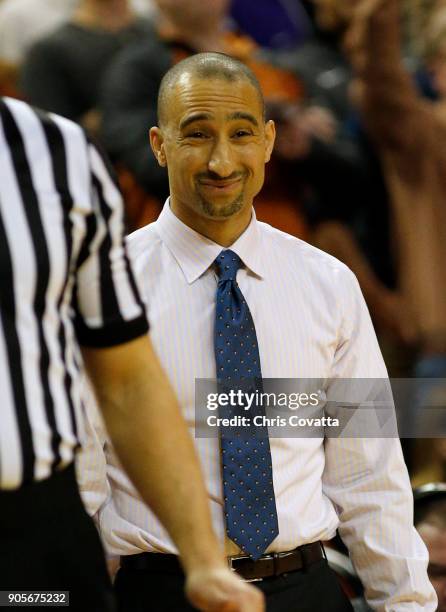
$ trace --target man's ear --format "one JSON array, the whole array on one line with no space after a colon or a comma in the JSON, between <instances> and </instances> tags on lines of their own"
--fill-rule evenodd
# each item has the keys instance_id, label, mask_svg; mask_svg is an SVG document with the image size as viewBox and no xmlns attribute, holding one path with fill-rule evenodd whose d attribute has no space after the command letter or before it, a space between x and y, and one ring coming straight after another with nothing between
<instances>
[{"instance_id":1,"label":"man's ear","mask_svg":"<svg viewBox=\"0 0 446 612\"><path fill-rule=\"evenodd\" d=\"M274 121L270 120L265 124L265 163L269 163L271 156L274 146L276 134Z\"/></svg>"},{"instance_id":2,"label":"man's ear","mask_svg":"<svg viewBox=\"0 0 446 612\"><path fill-rule=\"evenodd\" d=\"M160 166L166 167L167 163L164 147L164 139L162 131L159 127L156 126L151 128L149 134L151 147L154 154Z\"/></svg>"}]
</instances>

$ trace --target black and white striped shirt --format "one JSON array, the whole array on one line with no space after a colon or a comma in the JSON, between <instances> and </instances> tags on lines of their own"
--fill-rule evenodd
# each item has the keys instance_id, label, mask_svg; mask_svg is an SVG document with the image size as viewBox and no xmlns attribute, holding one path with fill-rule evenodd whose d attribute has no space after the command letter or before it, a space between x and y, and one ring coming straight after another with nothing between
<instances>
[{"instance_id":1,"label":"black and white striped shirt","mask_svg":"<svg viewBox=\"0 0 446 612\"><path fill-rule=\"evenodd\" d=\"M143 306L131 274L123 242L123 210L121 196L99 152L88 140L80 127L61 117L43 114L20 101L0 98L0 489L14 489L32 481L45 479L58 469L72 462L78 443L78 429L82 412L80 392L82 370L79 345L105 347L128 341L145 333L148 327Z\"/></svg>"}]
</instances>

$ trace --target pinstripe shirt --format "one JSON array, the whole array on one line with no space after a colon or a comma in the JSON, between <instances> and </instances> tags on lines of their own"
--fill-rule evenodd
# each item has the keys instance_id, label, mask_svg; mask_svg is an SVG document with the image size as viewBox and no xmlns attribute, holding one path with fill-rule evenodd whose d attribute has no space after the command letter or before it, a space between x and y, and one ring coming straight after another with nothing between
<instances>
[{"instance_id":1,"label":"pinstripe shirt","mask_svg":"<svg viewBox=\"0 0 446 612\"><path fill-rule=\"evenodd\" d=\"M44 479L73 461L78 442L78 422L81 411L80 378L81 364L79 344L99 347L122 343L147 332L147 325L144 310L131 273L123 244L123 214L121 197L97 149L88 142L81 128L61 117L45 115L16 100L0 98L0 466L0 489L14 489L33 481Z\"/></svg>"},{"instance_id":2,"label":"pinstripe shirt","mask_svg":"<svg viewBox=\"0 0 446 612\"><path fill-rule=\"evenodd\" d=\"M426 574L427 552L412 524L412 492L398 439L392 438L294 438L274 437L270 440L280 534L267 550L286 551L303 544L332 538L338 526L366 589L373 608L389 611L434 611L436 598ZM381 378L387 375L370 319L356 279L347 267L332 257L295 238L258 221L253 214L249 227L231 247L245 263L236 278L252 314L258 339L263 377L268 378ZM193 432L195 379L216 377L213 341L217 279L212 263L223 248L195 232L174 216L167 202L158 220L129 236L129 254L147 306L152 326L151 338L179 398L186 419ZM80 463L79 476L85 500L91 514L97 513L101 534L110 553L125 555L148 551L176 552L173 544L153 514L147 510L122 471L100 425L92 400L88 402L91 432ZM223 540L225 536L219 445L218 439L196 437L195 441L205 475L215 528Z\"/></svg>"}]
</instances>

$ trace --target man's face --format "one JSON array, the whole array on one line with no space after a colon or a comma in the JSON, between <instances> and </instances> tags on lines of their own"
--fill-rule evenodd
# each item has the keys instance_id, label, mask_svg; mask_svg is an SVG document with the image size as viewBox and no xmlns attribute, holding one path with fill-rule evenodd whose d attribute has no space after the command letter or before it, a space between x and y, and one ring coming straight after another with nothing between
<instances>
[{"instance_id":1,"label":"man's face","mask_svg":"<svg viewBox=\"0 0 446 612\"><path fill-rule=\"evenodd\" d=\"M263 186L265 162L269 161L274 142L274 126L272 122L264 123L262 103L254 86L244 78L230 82L222 78L203 79L189 74L183 74L175 89L170 95L162 128L151 128L152 147L159 162L168 167L172 206L192 227L196 227L196 220L227 220L251 210L253 199Z\"/></svg>"},{"instance_id":2,"label":"man's face","mask_svg":"<svg viewBox=\"0 0 446 612\"><path fill-rule=\"evenodd\" d=\"M423 523L416 527L425 543L429 553L429 562L428 571L430 580L437 594L439 602L437 612L446 612L446 531L442 530L438 527L427 523Z\"/></svg>"}]
</instances>

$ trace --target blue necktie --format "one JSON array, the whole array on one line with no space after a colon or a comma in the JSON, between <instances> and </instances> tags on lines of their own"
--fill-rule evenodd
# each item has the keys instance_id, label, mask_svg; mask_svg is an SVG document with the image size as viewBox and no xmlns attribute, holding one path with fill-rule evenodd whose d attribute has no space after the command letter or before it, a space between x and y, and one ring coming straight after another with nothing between
<instances>
[{"instance_id":1,"label":"blue necktie","mask_svg":"<svg viewBox=\"0 0 446 612\"><path fill-rule=\"evenodd\" d=\"M267 426L254 426L252 420L256 415L265 416L264 408L254 401L249 411L245 411L243 406L220 406L219 415L225 419L239 415L251 419L249 427L220 427L226 526L228 536L246 553L254 559L259 558L279 533L273 484L271 456ZM232 250L223 250L215 261L217 272L219 278L216 299L215 349L217 372L220 393L228 393L232 390L253 393L262 391L262 376L257 338L253 320L248 306L236 281L237 272L243 262Z\"/></svg>"}]
</instances>

